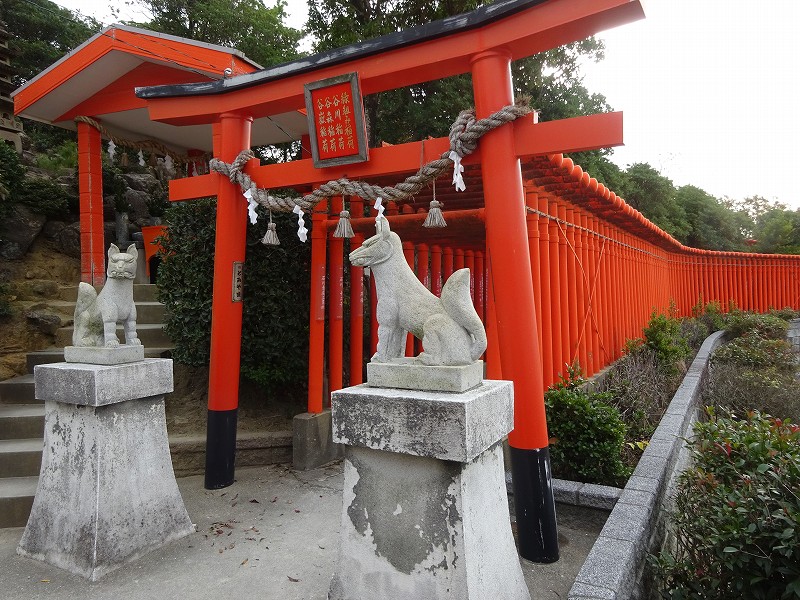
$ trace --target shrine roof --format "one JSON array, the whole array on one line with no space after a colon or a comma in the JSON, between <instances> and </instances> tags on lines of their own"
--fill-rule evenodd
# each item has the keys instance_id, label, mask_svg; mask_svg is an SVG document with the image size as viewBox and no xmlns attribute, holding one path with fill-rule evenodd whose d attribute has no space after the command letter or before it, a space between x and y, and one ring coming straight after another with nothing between
<instances>
[{"instance_id":1,"label":"shrine roof","mask_svg":"<svg viewBox=\"0 0 800 600\"><path fill-rule=\"evenodd\" d=\"M209 126L184 127L178 130L173 126L150 121L145 101L136 97L134 91L137 86L219 80L223 78L227 68L235 75L256 71L262 68L238 50L124 25L112 25L99 32L13 92L16 115L70 129L75 129L74 119L77 115L97 118L111 133L131 139L154 138L178 149L194 148L210 150L212 137ZM254 132L254 143L268 143L285 140L287 136L276 128L272 132L263 127ZM277 115L278 123L284 117L284 129L292 129L294 122L305 124L304 114Z\"/></svg>"},{"instance_id":2,"label":"shrine roof","mask_svg":"<svg viewBox=\"0 0 800 600\"><path fill-rule=\"evenodd\" d=\"M142 98L151 98L216 94L261 84L359 59L456 34L477 29L543 3L548 0L501 0L490 5L485 5L467 13L451 16L429 23L422 24L405 30L384 35L299 59L237 77L214 81L148 87L137 90L137 95Z\"/></svg>"}]
</instances>

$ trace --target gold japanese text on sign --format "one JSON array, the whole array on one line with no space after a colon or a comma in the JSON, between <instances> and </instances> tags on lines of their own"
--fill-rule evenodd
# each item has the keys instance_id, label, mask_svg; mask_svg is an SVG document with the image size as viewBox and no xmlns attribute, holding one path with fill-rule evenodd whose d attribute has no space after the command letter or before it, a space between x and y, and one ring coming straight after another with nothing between
<instances>
[{"instance_id":1,"label":"gold japanese text on sign","mask_svg":"<svg viewBox=\"0 0 800 600\"><path fill-rule=\"evenodd\" d=\"M312 155L315 167L325 167L366 161L368 154L364 125L363 108L356 72L311 83L305 85L305 99L312 143Z\"/></svg>"}]
</instances>

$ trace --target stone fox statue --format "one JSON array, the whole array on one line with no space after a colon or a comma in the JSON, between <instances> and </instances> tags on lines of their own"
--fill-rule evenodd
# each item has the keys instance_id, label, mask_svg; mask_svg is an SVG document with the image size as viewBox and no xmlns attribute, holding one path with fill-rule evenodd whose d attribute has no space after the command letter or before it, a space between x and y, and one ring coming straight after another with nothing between
<instances>
[{"instance_id":1,"label":"stone fox statue","mask_svg":"<svg viewBox=\"0 0 800 600\"><path fill-rule=\"evenodd\" d=\"M353 266L369 266L374 274L377 294L378 345L376 354L371 359L375 362L388 362L403 355L407 331L422 340L423 351L418 358L424 365L465 365L476 361L486 349L487 340L484 328L473 306L470 291L469 269L461 269L452 274L442 289L441 298L437 298L418 280L404 258L401 241L398 235L391 231L387 220L382 217L376 222L377 233L348 255Z\"/></svg>"},{"instance_id":2,"label":"stone fox statue","mask_svg":"<svg viewBox=\"0 0 800 600\"><path fill-rule=\"evenodd\" d=\"M137 336L136 327L137 312L133 299L133 280L135 276L138 254L135 244L131 244L125 253L112 243L108 251L107 280L102 290L97 294L94 287L84 282L80 282L74 318L73 346L95 346L116 347L120 345L116 333L117 322L123 322L126 345L142 345Z\"/></svg>"}]
</instances>

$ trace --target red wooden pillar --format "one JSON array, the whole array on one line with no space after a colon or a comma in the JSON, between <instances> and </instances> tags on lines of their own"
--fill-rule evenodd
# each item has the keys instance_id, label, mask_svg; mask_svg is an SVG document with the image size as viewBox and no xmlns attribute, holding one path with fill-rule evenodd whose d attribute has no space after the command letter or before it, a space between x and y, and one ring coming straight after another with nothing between
<instances>
[{"instance_id":1,"label":"red wooden pillar","mask_svg":"<svg viewBox=\"0 0 800 600\"><path fill-rule=\"evenodd\" d=\"M571 219L574 224L574 246L576 255L575 260L576 267L575 272L575 291L577 315L576 327L579 362L584 375L588 377L589 370L585 316L586 312L586 296L585 273L586 265L583 255L585 243L585 233L580 227L582 210L575 208Z\"/></svg>"},{"instance_id":2,"label":"red wooden pillar","mask_svg":"<svg viewBox=\"0 0 800 600\"><path fill-rule=\"evenodd\" d=\"M482 170L484 188L487 244L490 253L503 374L514 381L515 427L509 436L520 554L525 558L541 562L553 562L559 557L553 491L551 485L547 430L543 398L541 362L536 325L532 282L525 224L524 197L519 159L515 155L512 127L501 127L486 133L481 140ZM495 50L480 53L472 58L472 76L477 117L482 118L513 102L510 54ZM520 313L530 318L519 319Z\"/></svg>"},{"instance_id":3,"label":"red wooden pillar","mask_svg":"<svg viewBox=\"0 0 800 600\"><path fill-rule=\"evenodd\" d=\"M464 250L464 267L469 269L470 277L470 294L472 298L474 307L475 303L475 279L474 275L475 271L475 255L473 250Z\"/></svg>"},{"instance_id":4,"label":"red wooden pillar","mask_svg":"<svg viewBox=\"0 0 800 600\"><path fill-rule=\"evenodd\" d=\"M431 276L431 292L438 297L441 295L442 283L442 248L438 245L433 245L431 248L431 268L430 272Z\"/></svg>"},{"instance_id":5,"label":"red wooden pillar","mask_svg":"<svg viewBox=\"0 0 800 600\"><path fill-rule=\"evenodd\" d=\"M486 319L485 314L485 293L486 285L485 270L484 255L482 251L475 251L475 308L481 320L485 323Z\"/></svg>"},{"instance_id":6,"label":"red wooden pillar","mask_svg":"<svg viewBox=\"0 0 800 600\"><path fill-rule=\"evenodd\" d=\"M454 270L453 249L449 247L445 247L443 250L443 256L442 279L444 284L453 272Z\"/></svg>"},{"instance_id":7,"label":"red wooden pillar","mask_svg":"<svg viewBox=\"0 0 800 600\"><path fill-rule=\"evenodd\" d=\"M572 351L571 342L572 338L571 325L573 320L571 314L574 298L570 298L569 291L570 285L568 268L570 251L567 245L566 226L562 224L566 219L566 206L563 200L559 200L556 215L562 223L558 228L559 266L560 279L559 279L561 306L562 306L561 325L562 354L560 364L560 371L563 376L567 377L567 367L572 363Z\"/></svg>"},{"instance_id":8,"label":"red wooden pillar","mask_svg":"<svg viewBox=\"0 0 800 600\"><path fill-rule=\"evenodd\" d=\"M329 267L328 280L329 284L328 299L329 320L328 327L328 371L329 393L343 388L344 360L343 356L344 338L344 322L343 318L344 300L344 238L336 238L331 235L328 241L329 247ZM343 209L343 199L340 195L330 199L330 213L323 215L327 220L331 218L338 219L340 213ZM314 213L324 207L325 203L319 203ZM324 226L325 222L320 219L319 224ZM333 232L332 228L328 230Z\"/></svg>"},{"instance_id":9,"label":"red wooden pillar","mask_svg":"<svg viewBox=\"0 0 800 600\"><path fill-rule=\"evenodd\" d=\"M328 201L322 201L316 206L312 216L311 241L311 272L309 330L309 360L308 383L308 412L314 414L323 412L323 403L325 366L324 338L325 334L325 295L327 244L327 234L325 225Z\"/></svg>"},{"instance_id":10,"label":"red wooden pillar","mask_svg":"<svg viewBox=\"0 0 800 600\"><path fill-rule=\"evenodd\" d=\"M541 336L541 348L544 388L548 387L555 382L555 371L553 349L553 320L550 269L549 219L541 216L538 221L539 239L539 273L541 292L541 321L542 327ZM544 194L539 193L537 203L537 207L540 212L547 214L548 210L548 202Z\"/></svg>"},{"instance_id":11,"label":"red wooden pillar","mask_svg":"<svg viewBox=\"0 0 800 600\"><path fill-rule=\"evenodd\" d=\"M559 249L559 238L558 225L555 218L549 218L548 222L549 234L548 238L549 244L549 255L550 263L549 267L551 304L550 309L552 326L551 331L552 365L553 371L552 378L554 382L558 381L558 374L563 371L562 358L563 354L562 350L563 346L561 321L564 317L561 293ZM547 213L553 217L557 217L558 205L556 199L551 199L547 206Z\"/></svg>"},{"instance_id":12,"label":"red wooden pillar","mask_svg":"<svg viewBox=\"0 0 800 600\"><path fill-rule=\"evenodd\" d=\"M205 488L217 489L231 485L234 480L234 469L241 347L242 310L241 285L242 269L245 258L247 218L247 205L238 186L218 175L218 197L216 221L208 402L208 419L205 476ZM251 117L238 114L225 113L219 116L220 146L220 160L231 163L241 151L250 147Z\"/></svg>"},{"instance_id":13,"label":"red wooden pillar","mask_svg":"<svg viewBox=\"0 0 800 600\"><path fill-rule=\"evenodd\" d=\"M493 380L499 380L503 379L503 374L500 353L495 300L493 284L493 275L491 267L491 256L486 249L489 258L486 262L487 298L486 318L485 325L487 335L486 366L486 374L488 379Z\"/></svg>"},{"instance_id":14,"label":"red wooden pillar","mask_svg":"<svg viewBox=\"0 0 800 600\"><path fill-rule=\"evenodd\" d=\"M105 252L103 210L102 151L102 142L100 132L89 124L82 122L77 122L78 142L79 189L80 205L81 281L95 286L105 284Z\"/></svg>"},{"instance_id":15,"label":"red wooden pillar","mask_svg":"<svg viewBox=\"0 0 800 600\"><path fill-rule=\"evenodd\" d=\"M594 224L594 219L587 214L582 217L582 225L595 233L588 236L587 260L588 268L587 321L587 331L590 335L592 356L592 372L596 373L602 368L601 353L602 355L599 331L598 292L598 257L601 241L597 234L597 230Z\"/></svg>"},{"instance_id":16,"label":"red wooden pillar","mask_svg":"<svg viewBox=\"0 0 800 600\"><path fill-rule=\"evenodd\" d=\"M561 237L566 236L563 247L565 256L561 263L562 269L566 267L566 286L568 326L569 336L569 349L566 362L571 366L576 360L580 361L578 354L578 295L577 288L578 282L577 265L575 259L575 227L573 227L575 214L571 205L562 204L558 215L565 223L562 227L563 231Z\"/></svg>"},{"instance_id":17,"label":"red wooden pillar","mask_svg":"<svg viewBox=\"0 0 800 600\"><path fill-rule=\"evenodd\" d=\"M414 243L407 241L402 242L403 254L412 272L415 272L415 252ZM406 339L405 354L406 357L414 357L414 337L411 333L407 333ZM409 207L406 204L403 208Z\"/></svg>"},{"instance_id":18,"label":"red wooden pillar","mask_svg":"<svg viewBox=\"0 0 800 600\"><path fill-rule=\"evenodd\" d=\"M538 213L530 212L526 212L526 216L529 252L531 263L531 274L534 296L534 302L536 310L537 331L539 336L539 347L543 348L542 288L540 274L540 248L539 217ZM537 206L538 194L532 191L527 191L526 196L526 207L536 210ZM543 362L543 385L548 385L549 374L544 370L544 359Z\"/></svg>"},{"instance_id":19,"label":"red wooden pillar","mask_svg":"<svg viewBox=\"0 0 800 600\"><path fill-rule=\"evenodd\" d=\"M464 250L460 248L454 250L453 270L459 270L465 267L465 257Z\"/></svg>"},{"instance_id":20,"label":"red wooden pillar","mask_svg":"<svg viewBox=\"0 0 800 600\"><path fill-rule=\"evenodd\" d=\"M595 255L597 238L593 233L589 233L589 215L581 212L581 226L584 230L583 256L584 280L584 309L582 319L583 334L586 342L587 377L593 375L600 369L600 343L594 328L593 310L592 306L594 287Z\"/></svg>"},{"instance_id":21,"label":"red wooden pillar","mask_svg":"<svg viewBox=\"0 0 800 600\"><path fill-rule=\"evenodd\" d=\"M363 375L364 353L363 345L364 337L364 280L363 267L350 266L350 376L349 385L354 386L363 383ZM356 197L351 197L349 210L351 215L357 218L364 215L363 200ZM354 249L360 247L365 237L361 234L355 234L350 243L350 248Z\"/></svg>"},{"instance_id":22,"label":"red wooden pillar","mask_svg":"<svg viewBox=\"0 0 800 600\"><path fill-rule=\"evenodd\" d=\"M428 289L430 289L429 258L429 249L427 244L419 244L417 247L417 276L421 283ZM417 355L423 350L422 345L422 340L414 340L415 350L413 355Z\"/></svg>"}]
</instances>

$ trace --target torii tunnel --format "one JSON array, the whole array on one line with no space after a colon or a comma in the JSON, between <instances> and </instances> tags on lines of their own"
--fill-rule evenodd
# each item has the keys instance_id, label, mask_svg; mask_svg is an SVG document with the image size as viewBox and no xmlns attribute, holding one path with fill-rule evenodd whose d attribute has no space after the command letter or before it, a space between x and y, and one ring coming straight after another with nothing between
<instances>
[{"instance_id":1,"label":"torii tunnel","mask_svg":"<svg viewBox=\"0 0 800 600\"><path fill-rule=\"evenodd\" d=\"M404 241L406 257L419 279L436 294L453 269L470 267L474 303L488 330L487 377L514 381L515 419L509 442L521 556L544 563L558 559L558 549L543 392L576 359L588 376L617 359L626 339L639 336L653 309L665 311L673 300L680 314L688 314L699 299L756 310L799 304L798 257L700 251L682 246L562 154L622 144L622 113L608 113L539 124L528 116L483 135L477 151L464 159L466 191L457 193L443 180L435 187L448 227L430 230L421 227L433 190L422 191L411 201L387 208L388 220ZM639 0L503 0L470 13L264 70L222 50L129 28L104 33L19 91L17 112L55 123L83 116L175 146L205 150L227 163L250 146L278 141L266 124L295 139L305 134L304 84L356 72L365 95L465 73L471 74L478 119L513 103L511 62L643 17ZM317 204L313 210L308 415L323 415L330 391L362 382L363 364L372 354L376 333L364 344L363 327L376 301L359 268L349 269L349 313L344 313L344 254L373 232L374 215L365 199L334 197ZM241 341L242 304L232 292L235 265L244 261L247 205L239 188L217 172L170 182L170 200L181 201L210 195L218 197L205 486L223 487L233 482ZM370 149L368 162L320 169L308 158L275 165L248 164L244 170L260 188L294 188L300 194L342 176L390 186L449 149L448 138ZM82 222L95 229L83 231L85 279L102 280L102 228L90 206L101 198L100 132L80 126ZM125 78L101 82L92 98L72 103L96 78L88 77L94 65L110 80L114 79L99 62L131 68ZM348 242L332 236L342 206L350 208L357 236ZM180 63L180 59L206 50L206 82L191 84L200 66ZM234 76L215 80L229 63ZM130 67L132 56L145 63ZM342 351L349 336L349 356Z\"/></svg>"}]
</instances>

